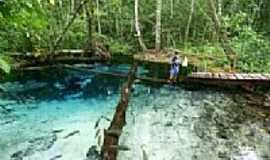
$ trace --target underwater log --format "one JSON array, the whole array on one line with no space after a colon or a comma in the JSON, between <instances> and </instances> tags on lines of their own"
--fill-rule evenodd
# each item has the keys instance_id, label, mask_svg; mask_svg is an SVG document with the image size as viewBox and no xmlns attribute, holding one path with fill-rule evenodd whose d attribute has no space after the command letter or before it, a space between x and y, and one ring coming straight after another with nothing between
<instances>
[{"instance_id":1,"label":"underwater log","mask_svg":"<svg viewBox=\"0 0 270 160\"><path fill-rule=\"evenodd\" d=\"M115 147L118 146L119 138L122 132L123 128L126 123L126 112L128 107L129 97L130 90L135 78L135 76L137 69L137 64L134 64L130 70L128 75L128 79L126 83L123 84L121 91L121 97L119 102L116 108L116 112L115 113L112 121L108 129L106 131L105 129L104 137L104 141L103 145L101 149L101 155L103 160L116 160L117 158L117 152L120 147ZM112 131L117 131L117 134L112 134Z\"/></svg>"}]
</instances>

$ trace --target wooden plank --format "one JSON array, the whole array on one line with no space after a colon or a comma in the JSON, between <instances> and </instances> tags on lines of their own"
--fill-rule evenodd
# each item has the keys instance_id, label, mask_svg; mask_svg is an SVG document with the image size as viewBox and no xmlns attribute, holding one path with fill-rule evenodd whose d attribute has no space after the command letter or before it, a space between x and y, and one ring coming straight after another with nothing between
<instances>
[{"instance_id":1,"label":"wooden plank","mask_svg":"<svg viewBox=\"0 0 270 160\"><path fill-rule=\"evenodd\" d=\"M264 77L264 80L270 80L270 77L269 76L264 74L265 75L261 75Z\"/></svg>"},{"instance_id":2,"label":"wooden plank","mask_svg":"<svg viewBox=\"0 0 270 160\"><path fill-rule=\"evenodd\" d=\"M266 76L266 79L270 80L270 74L262 74L265 78Z\"/></svg>"},{"instance_id":3,"label":"wooden plank","mask_svg":"<svg viewBox=\"0 0 270 160\"><path fill-rule=\"evenodd\" d=\"M206 78L206 74L208 73L204 72L195 72L197 73L193 73L193 77L197 78L204 79Z\"/></svg>"},{"instance_id":4,"label":"wooden plank","mask_svg":"<svg viewBox=\"0 0 270 160\"><path fill-rule=\"evenodd\" d=\"M237 79L239 80L243 80L245 78L243 77L242 76L242 75L238 73L236 73L234 74Z\"/></svg>"},{"instance_id":5,"label":"wooden plank","mask_svg":"<svg viewBox=\"0 0 270 160\"><path fill-rule=\"evenodd\" d=\"M251 74L243 73L220 73L202 72L195 72L197 73L193 73L187 77L191 78L189 77L196 79L207 79L224 80L250 80L257 81L264 80L262 81L269 80L270 82L270 74L259 74L249 73Z\"/></svg>"},{"instance_id":6,"label":"wooden plank","mask_svg":"<svg viewBox=\"0 0 270 160\"><path fill-rule=\"evenodd\" d=\"M265 78L260 75L262 74L251 74L251 76L252 76L254 80L261 80Z\"/></svg>"},{"instance_id":7,"label":"wooden plank","mask_svg":"<svg viewBox=\"0 0 270 160\"><path fill-rule=\"evenodd\" d=\"M228 79L232 80L236 80L237 79L234 74L230 73L228 74L227 75Z\"/></svg>"},{"instance_id":8,"label":"wooden plank","mask_svg":"<svg viewBox=\"0 0 270 160\"><path fill-rule=\"evenodd\" d=\"M254 80L262 80L262 76L261 78L260 74L250 74L250 75L253 79Z\"/></svg>"},{"instance_id":9,"label":"wooden plank","mask_svg":"<svg viewBox=\"0 0 270 160\"><path fill-rule=\"evenodd\" d=\"M241 73L241 75L243 78L243 80L249 80L250 79L249 75L245 73Z\"/></svg>"},{"instance_id":10,"label":"wooden plank","mask_svg":"<svg viewBox=\"0 0 270 160\"><path fill-rule=\"evenodd\" d=\"M221 79L226 80L227 78L225 74L226 73L220 73L219 75Z\"/></svg>"},{"instance_id":11,"label":"wooden plank","mask_svg":"<svg viewBox=\"0 0 270 160\"><path fill-rule=\"evenodd\" d=\"M219 74L217 73L213 73L213 78L215 79L219 79Z\"/></svg>"},{"instance_id":12,"label":"wooden plank","mask_svg":"<svg viewBox=\"0 0 270 160\"><path fill-rule=\"evenodd\" d=\"M205 78L209 79L213 79L212 74L213 73L208 72L206 73L205 74Z\"/></svg>"},{"instance_id":13,"label":"wooden plank","mask_svg":"<svg viewBox=\"0 0 270 160\"><path fill-rule=\"evenodd\" d=\"M194 78L199 78L199 74L194 72L192 74L187 77Z\"/></svg>"},{"instance_id":14,"label":"wooden plank","mask_svg":"<svg viewBox=\"0 0 270 160\"><path fill-rule=\"evenodd\" d=\"M248 80L253 80L254 79L252 75L253 74L245 74L245 79Z\"/></svg>"},{"instance_id":15,"label":"wooden plank","mask_svg":"<svg viewBox=\"0 0 270 160\"><path fill-rule=\"evenodd\" d=\"M227 80L231 80L230 74L229 73L225 73L225 76Z\"/></svg>"},{"instance_id":16,"label":"wooden plank","mask_svg":"<svg viewBox=\"0 0 270 160\"><path fill-rule=\"evenodd\" d=\"M267 80L267 77L263 76L262 74L258 74L259 77L263 80Z\"/></svg>"},{"instance_id":17,"label":"wooden plank","mask_svg":"<svg viewBox=\"0 0 270 160\"><path fill-rule=\"evenodd\" d=\"M238 80L238 78L235 74L235 73L230 74L234 77L234 80Z\"/></svg>"}]
</instances>

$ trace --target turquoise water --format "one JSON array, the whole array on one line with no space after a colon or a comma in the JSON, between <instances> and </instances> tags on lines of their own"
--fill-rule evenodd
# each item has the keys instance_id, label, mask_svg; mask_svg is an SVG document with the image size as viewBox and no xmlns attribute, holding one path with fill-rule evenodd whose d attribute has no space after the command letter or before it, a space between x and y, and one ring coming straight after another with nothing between
<instances>
[{"instance_id":1,"label":"turquoise water","mask_svg":"<svg viewBox=\"0 0 270 160\"><path fill-rule=\"evenodd\" d=\"M129 148L129 151L120 151L118 159L121 160L218 160L270 160L270 116L265 110L261 110L259 105L255 105L251 106L246 103L244 93L235 91L231 92L211 90L205 88L198 90L188 90L181 88L164 85L155 87L143 84L136 84L135 91L131 99L127 115L127 124L121 137L120 144Z\"/></svg>"},{"instance_id":2,"label":"turquoise water","mask_svg":"<svg viewBox=\"0 0 270 160\"><path fill-rule=\"evenodd\" d=\"M75 71L60 69L52 69L42 72L28 72L16 74L14 77L1 83L1 89L5 91L0 93L0 160L7 160L11 159L18 160L22 159L41 160L57 159L74 160L84 159L89 148L93 145L98 145L98 138L95 138L97 131L108 127L109 123L107 119L111 119L119 97L119 90L124 79L84 72ZM117 67L111 66L114 71L120 70L124 72L128 71L128 66ZM95 129L98 119L101 119L97 128ZM103 66L101 68L107 68Z\"/></svg>"},{"instance_id":3,"label":"turquoise water","mask_svg":"<svg viewBox=\"0 0 270 160\"><path fill-rule=\"evenodd\" d=\"M268 160L270 156L270 116L256 106L249 106L245 101L244 94L236 91L230 92L211 90L204 88L197 90L189 90L179 87L158 84L150 85L136 80L132 94L127 114L127 124L120 139L120 144L129 148L128 151L119 151L119 160L226 160ZM96 146L99 152L103 137L103 130L108 127L118 101L120 88L125 79L106 75L95 74L86 69L77 70L70 70L57 68L44 71L30 71L15 74L0 83L0 160L86 160L86 155L91 146ZM94 70L118 73L127 73L131 65L102 65L96 64ZM140 66L138 75L155 75Z\"/></svg>"}]
</instances>

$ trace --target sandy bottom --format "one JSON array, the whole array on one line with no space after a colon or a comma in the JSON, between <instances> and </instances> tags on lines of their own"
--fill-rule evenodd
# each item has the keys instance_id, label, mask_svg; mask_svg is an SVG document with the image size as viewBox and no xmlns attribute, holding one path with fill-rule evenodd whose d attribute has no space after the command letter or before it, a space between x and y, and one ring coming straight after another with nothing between
<instances>
[{"instance_id":1,"label":"sandy bottom","mask_svg":"<svg viewBox=\"0 0 270 160\"><path fill-rule=\"evenodd\" d=\"M270 124L270 117L257 110L252 110L247 106L243 106L232 99L241 97L241 95L231 94L215 91L188 91L180 88L176 88L165 86L158 88L154 88L142 85L137 85L136 90L133 96L129 107L127 124L121 137L121 145L128 147L130 151L119 151L118 160L220 160L226 160L230 159L237 160L266 160L270 159L270 134L269 130Z\"/></svg>"},{"instance_id":2,"label":"sandy bottom","mask_svg":"<svg viewBox=\"0 0 270 160\"><path fill-rule=\"evenodd\" d=\"M33 104L26 104L30 106L34 105L36 108L30 111L25 109L25 104L16 106L18 109L10 115L14 120L15 122L0 126L0 133L1 137L0 142L0 160L7 160L12 159L17 160L52 160L56 159L67 160L81 160L85 159L88 149L93 145L98 145L99 133L96 138L97 131L108 127L109 123L106 119L101 119L98 124L97 121L103 116L105 116L111 120L114 110L114 106L116 106L118 95L113 95L104 99L72 99L64 101L50 101Z\"/></svg>"}]
</instances>

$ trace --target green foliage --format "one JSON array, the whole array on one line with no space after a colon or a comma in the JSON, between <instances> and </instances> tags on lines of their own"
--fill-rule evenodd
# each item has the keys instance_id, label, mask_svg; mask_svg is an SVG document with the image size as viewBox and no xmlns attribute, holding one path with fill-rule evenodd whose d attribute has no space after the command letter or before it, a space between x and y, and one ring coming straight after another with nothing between
<instances>
[{"instance_id":1,"label":"green foliage","mask_svg":"<svg viewBox=\"0 0 270 160\"><path fill-rule=\"evenodd\" d=\"M233 39L233 43L234 47L237 51L238 55L238 66L240 70L247 72L270 72L270 67L269 63L270 55L270 41L266 39L261 35L255 32L251 27L247 26L243 27L242 27L241 32L239 32L239 36L238 36Z\"/></svg>"},{"instance_id":2,"label":"green foliage","mask_svg":"<svg viewBox=\"0 0 270 160\"><path fill-rule=\"evenodd\" d=\"M229 36L231 37L232 41L233 48L234 48L237 54L237 66L239 70L246 72L269 72L270 70L269 66L270 52L270 41L265 38L262 34L258 33L254 30L250 24L252 23L252 17L249 17L247 13L241 12L237 13L235 13L234 16L230 16L224 17L225 27L229 32Z\"/></svg>"},{"instance_id":3,"label":"green foliage","mask_svg":"<svg viewBox=\"0 0 270 160\"><path fill-rule=\"evenodd\" d=\"M70 20L78 4L78 0L6 0L6 4L0 7L0 52L26 52L30 51L37 52L42 51L46 52L50 49L55 41L63 31L65 27ZM134 0L115 0L107 1L99 0L99 9L95 1L89 1L88 6L84 8L78 15L76 19L66 33L60 46L62 48L77 48L81 49L86 47L88 41L93 41L93 46L98 45L105 47L113 54L118 54L123 55L135 53L140 51L134 25ZM251 72L270 72L269 56L270 54L270 43L269 39L270 31L270 0L240 0L236 1L228 0L216 1L217 2L222 2L221 9L222 31L226 32L231 43L237 54L237 66L240 71ZM211 67L226 67L228 63L223 50L218 41L213 22L209 5L205 0L196 0L188 37L188 41L184 47L184 39L190 12L191 0L181 0L173 1L163 1L162 10L162 47L167 48L176 47L203 57L214 57L214 59L207 58L201 61L203 66L206 64ZM142 36L148 48L154 48L155 42L156 0L139 0L139 17ZM87 23L86 8L91 12L91 36L88 32L89 27ZM100 22L101 28L101 33L98 33L98 22ZM1 66L7 66L3 61Z\"/></svg>"},{"instance_id":4,"label":"green foliage","mask_svg":"<svg viewBox=\"0 0 270 160\"><path fill-rule=\"evenodd\" d=\"M6 73L10 73L11 67L10 65L4 57L0 57L0 69Z\"/></svg>"},{"instance_id":5,"label":"green foliage","mask_svg":"<svg viewBox=\"0 0 270 160\"><path fill-rule=\"evenodd\" d=\"M132 47L125 43L123 43L116 41L112 41L109 46L110 46L109 49L110 52L114 55L130 55L132 54L131 50L132 52Z\"/></svg>"},{"instance_id":6,"label":"green foliage","mask_svg":"<svg viewBox=\"0 0 270 160\"><path fill-rule=\"evenodd\" d=\"M104 46L108 46L109 48L109 52L113 55L131 55L133 51L133 49L128 43L122 42L118 40L111 38L110 38L105 35L99 34L97 33L93 35L93 40L97 43L103 44Z\"/></svg>"}]
</instances>

